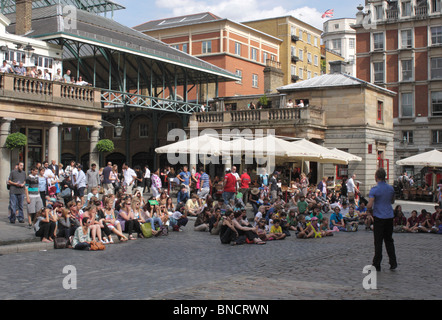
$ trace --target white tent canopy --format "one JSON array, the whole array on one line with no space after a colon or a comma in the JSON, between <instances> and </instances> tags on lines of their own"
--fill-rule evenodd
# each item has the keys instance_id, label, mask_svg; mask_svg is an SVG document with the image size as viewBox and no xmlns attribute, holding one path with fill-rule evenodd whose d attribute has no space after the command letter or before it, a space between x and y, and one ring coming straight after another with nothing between
<instances>
[{"instance_id":1,"label":"white tent canopy","mask_svg":"<svg viewBox=\"0 0 442 320\"><path fill-rule=\"evenodd\" d=\"M331 148L330 151L340 156L345 159L349 162L361 162L362 160L362 158L347 152L340 150L336 148Z\"/></svg>"},{"instance_id":2,"label":"white tent canopy","mask_svg":"<svg viewBox=\"0 0 442 320\"><path fill-rule=\"evenodd\" d=\"M220 156L225 154L229 154L230 150L230 146L227 142L211 136L209 135L202 135L196 137L180 141L161 147L155 149L155 153L168 154L206 154L210 154L214 156Z\"/></svg>"},{"instance_id":3,"label":"white tent canopy","mask_svg":"<svg viewBox=\"0 0 442 320\"><path fill-rule=\"evenodd\" d=\"M407 158L397 161L396 164L402 166L413 166L436 167L442 167L442 152L435 150L434 150L427 152L423 153Z\"/></svg>"}]
</instances>

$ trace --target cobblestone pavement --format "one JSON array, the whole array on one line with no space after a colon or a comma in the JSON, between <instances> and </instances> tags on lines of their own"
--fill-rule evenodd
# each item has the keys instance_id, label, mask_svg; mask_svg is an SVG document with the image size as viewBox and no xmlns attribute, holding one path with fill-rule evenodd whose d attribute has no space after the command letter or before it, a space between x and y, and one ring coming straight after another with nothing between
<instances>
[{"instance_id":1,"label":"cobblestone pavement","mask_svg":"<svg viewBox=\"0 0 442 320\"><path fill-rule=\"evenodd\" d=\"M0 299L28 300L53 299L114 299L131 300L144 299L167 300L237 300L350 299L382 300L387 299L442 299L442 289L435 273L442 262L441 251L442 236L432 234L394 234L399 266L396 271L390 271L385 254L381 272L377 273L377 290L364 290L362 283L367 274L362 273L363 268L371 263L373 252L373 233L362 229L355 233L341 232L330 238L298 240L293 235L285 240L269 242L265 245L246 245L238 246L222 245L218 237L202 232L194 232L192 220L183 232L171 232L168 237L142 239L108 246L104 252L83 252L71 250L52 250L0 256L0 287ZM63 273L63 268L68 265L75 266L77 274L77 290L67 290L63 288L63 280L68 274Z\"/></svg>"}]
</instances>

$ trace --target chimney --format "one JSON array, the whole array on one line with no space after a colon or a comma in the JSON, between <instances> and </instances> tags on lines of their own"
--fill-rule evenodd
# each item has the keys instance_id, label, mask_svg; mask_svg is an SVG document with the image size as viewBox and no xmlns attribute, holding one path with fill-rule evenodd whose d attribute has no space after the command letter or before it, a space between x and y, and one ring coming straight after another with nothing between
<instances>
[{"instance_id":1,"label":"chimney","mask_svg":"<svg viewBox=\"0 0 442 320\"><path fill-rule=\"evenodd\" d=\"M32 0L16 0L16 29L15 31L16 35L23 35L27 33L32 30Z\"/></svg>"},{"instance_id":2,"label":"chimney","mask_svg":"<svg viewBox=\"0 0 442 320\"><path fill-rule=\"evenodd\" d=\"M336 60L338 61L331 61L329 62L330 68L330 74L345 74L346 72L346 62L341 60Z\"/></svg>"}]
</instances>

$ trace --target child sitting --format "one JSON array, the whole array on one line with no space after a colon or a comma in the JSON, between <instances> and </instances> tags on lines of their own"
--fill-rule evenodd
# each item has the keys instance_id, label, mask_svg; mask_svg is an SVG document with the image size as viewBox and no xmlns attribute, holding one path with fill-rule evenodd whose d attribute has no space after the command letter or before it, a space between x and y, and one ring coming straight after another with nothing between
<instances>
[{"instance_id":1,"label":"child sitting","mask_svg":"<svg viewBox=\"0 0 442 320\"><path fill-rule=\"evenodd\" d=\"M271 227L269 237L271 237L275 239L276 240L280 240L285 239L286 235L286 234L282 232L282 228L280 224L282 222L278 219L274 219L273 222L273 226Z\"/></svg>"}]
</instances>

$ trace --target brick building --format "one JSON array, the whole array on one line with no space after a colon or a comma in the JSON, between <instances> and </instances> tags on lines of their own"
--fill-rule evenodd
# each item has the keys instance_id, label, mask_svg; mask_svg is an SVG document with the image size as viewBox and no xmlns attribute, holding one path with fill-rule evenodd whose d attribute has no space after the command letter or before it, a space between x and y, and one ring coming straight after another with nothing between
<instances>
[{"instance_id":1,"label":"brick building","mask_svg":"<svg viewBox=\"0 0 442 320\"><path fill-rule=\"evenodd\" d=\"M357 66L357 77L366 81L371 82L398 93L394 100L395 159L399 160L432 149L441 147L442 138L442 20L440 0L424 1L415 0L379 1L366 1L366 8L358 7L359 11L356 16L356 24L352 27L356 30ZM404 168L412 175L418 173L418 168ZM396 166L396 175L404 169Z\"/></svg>"},{"instance_id":2,"label":"brick building","mask_svg":"<svg viewBox=\"0 0 442 320\"><path fill-rule=\"evenodd\" d=\"M282 41L275 37L254 29L243 24L219 17L209 12L150 21L134 27L134 29L164 42L175 48L233 73L240 77L241 81L219 84L217 93L213 86L200 86L198 90L189 95L189 100L210 100L215 97L258 94L264 94L264 70L267 64L267 60L279 61L279 46ZM182 91L177 93L183 95Z\"/></svg>"}]
</instances>

